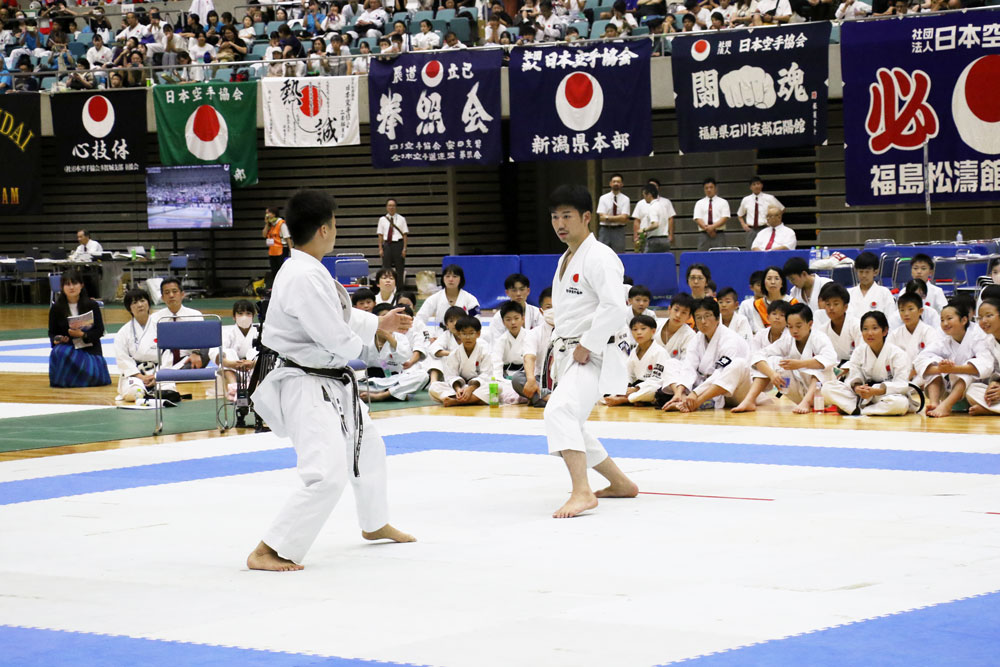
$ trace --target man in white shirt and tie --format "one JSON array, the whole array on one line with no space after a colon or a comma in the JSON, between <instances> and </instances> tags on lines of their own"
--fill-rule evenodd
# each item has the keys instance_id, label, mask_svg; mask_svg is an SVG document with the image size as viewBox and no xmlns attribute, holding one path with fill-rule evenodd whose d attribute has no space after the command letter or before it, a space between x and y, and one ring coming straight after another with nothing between
<instances>
[{"instance_id":1,"label":"man in white shirt and tie","mask_svg":"<svg viewBox=\"0 0 1000 667\"><path fill-rule=\"evenodd\" d=\"M404 284L405 274L405 262L408 239L408 227L405 217L397 213L397 203L395 199L391 198L386 201L386 214L379 219L377 231L379 246L379 254L382 259L384 269L391 269L395 271L396 277L396 284L401 289Z\"/></svg>"},{"instance_id":2,"label":"man in white shirt and tie","mask_svg":"<svg viewBox=\"0 0 1000 667\"><path fill-rule=\"evenodd\" d=\"M77 233L78 246L70 256L70 260L81 262L88 262L99 256L103 251L102 246L95 240L91 239L88 231L84 229L79 229Z\"/></svg>"},{"instance_id":3,"label":"man in white shirt and tie","mask_svg":"<svg viewBox=\"0 0 1000 667\"><path fill-rule=\"evenodd\" d=\"M750 249L754 251L791 250L796 249L797 239L794 231L783 224L782 217L782 210L776 206L772 206L767 209L767 226L758 232L752 244Z\"/></svg>"},{"instance_id":4,"label":"man in white shirt and tie","mask_svg":"<svg viewBox=\"0 0 1000 667\"><path fill-rule=\"evenodd\" d=\"M727 245L725 226L727 221L731 214L728 202L717 195L716 180L709 176L703 182L705 197L697 202L694 209L694 219L701 233L698 245L698 251L705 251L715 247L723 247Z\"/></svg>"},{"instance_id":5,"label":"man in white shirt and tie","mask_svg":"<svg viewBox=\"0 0 1000 667\"><path fill-rule=\"evenodd\" d=\"M760 231L765 228L767 211L772 205L782 211L784 207L774 196L763 192L763 182L758 176L754 176L750 181L751 194L744 197L737 212L740 223L746 234L747 249L753 249L753 244Z\"/></svg>"},{"instance_id":6,"label":"man in white shirt and tie","mask_svg":"<svg viewBox=\"0 0 1000 667\"><path fill-rule=\"evenodd\" d=\"M612 175L610 182L611 191L602 195L599 200L597 210L599 221L598 240L612 248L617 254L625 251L625 226L630 220L630 199L622 192L623 184L623 177L617 173Z\"/></svg>"}]
</instances>

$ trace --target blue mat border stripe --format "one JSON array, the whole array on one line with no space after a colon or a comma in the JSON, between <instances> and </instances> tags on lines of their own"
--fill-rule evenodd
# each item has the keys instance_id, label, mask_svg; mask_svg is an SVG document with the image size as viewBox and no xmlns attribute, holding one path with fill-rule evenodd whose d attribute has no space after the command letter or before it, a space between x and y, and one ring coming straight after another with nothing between
<instances>
[{"instance_id":1,"label":"blue mat border stripe","mask_svg":"<svg viewBox=\"0 0 1000 667\"><path fill-rule=\"evenodd\" d=\"M990 454L893 450L706 442L672 442L610 438L601 440L614 457L725 463L972 474L1000 475L1000 454ZM44 477L0 483L0 506L86 494L264 472L295 467L295 453L291 447ZM393 455L435 450L530 454L546 453L545 436L488 434L469 432L418 431L385 437L387 453Z\"/></svg>"}]
</instances>

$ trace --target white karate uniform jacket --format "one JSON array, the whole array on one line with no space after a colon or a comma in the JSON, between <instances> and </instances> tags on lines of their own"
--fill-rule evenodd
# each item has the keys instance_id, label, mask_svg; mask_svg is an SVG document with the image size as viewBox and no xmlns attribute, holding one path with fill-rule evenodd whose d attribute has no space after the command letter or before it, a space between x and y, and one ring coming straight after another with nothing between
<instances>
[{"instance_id":1,"label":"white karate uniform jacket","mask_svg":"<svg viewBox=\"0 0 1000 667\"><path fill-rule=\"evenodd\" d=\"M983 377L981 381L977 381L969 384L966 394L966 399L990 410L995 413L1000 413L1000 402L992 404L987 403L985 395L990 382L1000 381L1000 342L991 335L986 334L986 345L993 359L993 369Z\"/></svg>"},{"instance_id":2,"label":"white karate uniform jacket","mask_svg":"<svg viewBox=\"0 0 1000 667\"><path fill-rule=\"evenodd\" d=\"M765 378L764 373L753 367L758 363L765 360L776 373L790 375L791 380L788 389L780 389L794 401L799 402L806 395L810 376L823 383L831 382L834 378L832 369L838 364L837 355L831 342L827 336L814 328L800 353L797 343L791 335L782 336L775 342L769 344L752 354L750 362L752 378ZM783 359L800 360L817 360L823 365L821 369L804 368L792 371L786 371L780 368L779 363Z\"/></svg>"},{"instance_id":3,"label":"white karate uniform jacket","mask_svg":"<svg viewBox=\"0 0 1000 667\"><path fill-rule=\"evenodd\" d=\"M817 328L828 336L836 351L839 361L838 365L849 360L854 350L865 344L861 334L859 319L848 314L845 316L845 320L839 335L833 331L831 322L828 317L822 324L814 323L814 330Z\"/></svg>"},{"instance_id":4,"label":"white karate uniform jacket","mask_svg":"<svg viewBox=\"0 0 1000 667\"><path fill-rule=\"evenodd\" d=\"M761 329L755 333L750 343L751 353L754 353L763 348L771 344L770 338L771 326ZM786 326L778 340L791 337Z\"/></svg>"},{"instance_id":5,"label":"white karate uniform jacket","mask_svg":"<svg viewBox=\"0 0 1000 667\"><path fill-rule=\"evenodd\" d=\"M427 298L416 314L416 318L425 324L432 322L443 325L445 313L450 306L444 287ZM468 314L474 315L478 313L480 305L477 299L463 288L459 293L453 305L462 309Z\"/></svg>"},{"instance_id":6,"label":"white karate uniform jacket","mask_svg":"<svg viewBox=\"0 0 1000 667\"><path fill-rule=\"evenodd\" d=\"M753 337L753 332L749 320L738 311L734 313L729 325L723 325L744 338L749 344Z\"/></svg>"},{"instance_id":7,"label":"white karate uniform jacket","mask_svg":"<svg viewBox=\"0 0 1000 667\"><path fill-rule=\"evenodd\" d=\"M803 296L802 291L799 287L792 286L789 292L789 297L796 300L801 303L806 303L812 311L814 320L814 324L821 324L825 322L829 319L824 310L819 307L819 294L823 286L831 282L831 279L819 276L815 276L813 285L808 302Z\"/></svg>"},{"instance_id":8,"label":"white karate uniform jacket","mask_svg":"<svg viewBox=\"0 0 1000 667\"><path fill-rule=\"evenodd\" d=\"M405 370L402 365L409 360L413 353L409 338L405 334L395 333L393 336L396 343L395 349L387 340L380 349L374 340L365 344L361 358L370 368L375 367L382 368L387 375L401 373Z\"/></svg>"},{"instance_id":9,"label":"white karate uniform jacket","mask_svg":"<svg viewBox=\"0 0 1000 667\"><path fill-rule=\"evenodd\" d=\"M978 325L970 324L961 343L949 335L943 333L934 344L929 346L914 360L913 365L919 375L924 377L926 382L930 382L934 376L927 377L926 372L929 366L946 359L958 365L971 364L977 369L977 374L947 374L946 379L950 388L960 379L964 380L967 387L974 382L986 379L993 371L994 361L991 349L992 336L988 336Z\"/></svg>"},{"instance_id":10,"label":"white karate uniform jacket","mask_svg":"<svg viewBox=\"0 0 1000 667\"><path fill-rule=\"evenodd\" d=\"M657 343L654 339L643 356L639 357L639 347L634 348L629 355L627 364L629 384L630 387L637 387L638 391L634 392L627 397L630 403L645 402L653 402L657 390L661 389L665 365L670 361L667 351Z\"/></svg>"},{"instance_id":11,"label":"white karate uniform jacket","mask_svg":"<svg viewBox=\"0 0 1000 667\"><path fill-rule=\"evenodd\" d=\"M925 301L925 307L929 307L935 310L939 314L947 304L948 300L942 288L927 280L927 293Z\"/></svg>"},{"instance_id":12,"label":"white karate uniform jacket","mask_svg":"<svg viewBox=\"0 0 1000 667\"><path fill-rule=\"evenodd\" d=\"M540 325L543 321L543 316L541 310L536 306L529 304L525 304L524 323L523 328L531 330ZM489 329L491 337L497 332L504 331L505 329L499 308L498 308L491 318Z\"/></svg>"},{"instance_id":13,"label":"white karate uniform jacket","mask_svg":"<svg viewBox=\"0 0 1000 667\"><path fill-rule=\"evenodd\" d=\"M258 328L252 324L245 336L237 324L223 328L222 347L223 359L231 361L242 360L253 360L257 358L258 352L253 343L258 337Z\"/></svg>"},{"instance_id":14,"label":"white karate uniform jacket","mask_svg":"<svg viewBox=\"0 0 1000 667\"><path fill-rule=\"evenodd\" d=\"M535 356L535 376L541 386L545 386L544 379L545 379L543 367L551 341L553 330L553 326L547 322L543 318L542 323L537 327L529 332L529 336L523 345L523 358L530 356Z\"/></svg>"},{"instance_id":15,"label":"white karate uniform jacket","mask_svg":"<svg viewBox=\"0 0 1000 667\"><path fill-rule=\"evenodd\" d=\"M889 289L877 284L873 284L866 294L862 294L860 285L856 285L848 289L850 299L847 312L848 316L854 316L860 319L866 313L870 311L882 311L889 319L895 312L898 318L898 311L894 297Z\"/></svg>"},{"instance_id":16,"label":"white karate uniform jacket","mask_svg":"<svg viewBox=\"0 0 1000 667\"><path fill-rule=\"evenodd\" d=\"M893 330L892 328L885 342L899 347L906 355L911 367L915 364L916 360L926 349L935 345L944 334L939 328L933 328L921 320L917 324L912 334L908 330L904 324ZM915 374L911 379L912 383L920 387L924 386L925 378L920 374Z\"/></svg>"},{"instance_id":17,"label":"white karate uniform jacket","mask_svg":"<svg viewBox=\"0 0 1000 667\"><path fill-rule=\"evenodd\" d=\"M436 353L443 351L449 354L457 348L460 344L451 332L446 329L438 329L439 333L436 339L427 346L427 358L424 363L428 372L431 370L438 370L444 373L444 363L448 356L439 357Z\"/></svg>"},{"instance_id":18,"label":"white karate uniform jacket","mask_svg":"<svg viewBox=\"0 0 1000 667\"><path fill-rule=\"evenodd\" d=\"M518 334L517 339L513 337L509 331L504 328L502 335L496 337L491 343L490 355L492 362L491 376L499 379L509 379L512 373L522 369L525 351L531 345L531 332L522 327ZM510 369L513 364L514 368Z\"/></svg>"},{"instance_id":19,"label":"white karate uniform jacket","mask_svg":"<svg viewBox=\"0 0 1000 667\"><path fill-rule=\"evenodd\" d=\"M917 408L911 405L908 395L911 364L905 352L897 346L887 342L877 356L868 344L864 343L855 350L848 363L848 374L846 380L824 383L822 391L825 402L833 404L846 414L852 414L860 405L862 414L874 416L902 415ZM865 384L873 387L884 383L886 394L859 401L851 386L855 384Z\"/></svg>"},{"instance_id":20,"label":"white karate uniform jacket","mask_svg":"<svg viewBox=\"0 0 1000 667\"><path fill-rule=\"evenodd\" d=\"M742 383L749 381L749 347L746 341L732 330L720 325L709 342L701 331L696 334L693 344L689 348L679 376L664 378L664 387L671 385L678 384L689 391L695 390L703 384L716 385L731 393ZM716 399L717 408L722 405L721 396Z\"/></svg>"},{"instance_id":21,"label":"white karate uniform jacket","mask_svg":"<svg viewBox=\"0 0 1000 667\"><path fill-rule=\"evenodd\" d=\"M118 385L117 394L124 395L129 385L128 378L140 374L148 374L152 372L152 365L159 363L156 341L156 327L150 316L145 327L140 326L134 318L121 327L114 337L114 345L117 368L120 375ZM140 364L151 366L145 370L139 368Z\"/></svg>"},{"instance_id":22,"label":"white karate uniform jacket","mask_svg":"<svg viewBox=\"0 0 1000 667\"><path fill-rule=\"evenodd\" d=\"M941 332L941 320L940 313L925 302L925 305L921 312L921 321L936 331ZM887 314L890 330L894 330L904 325L898 311L898 307Z\"/></svg>"}]
</instances>

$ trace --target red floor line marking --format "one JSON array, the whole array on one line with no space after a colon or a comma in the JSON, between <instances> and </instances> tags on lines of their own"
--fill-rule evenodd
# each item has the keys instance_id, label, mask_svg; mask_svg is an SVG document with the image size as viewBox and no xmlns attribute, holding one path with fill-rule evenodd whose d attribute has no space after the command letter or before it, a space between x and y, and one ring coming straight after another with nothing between
<instances>
[{"instance_id":1,"label":"red floor line marking","mask_svg":"<svg viewBox=\"0 0 1000 667\"><path fill-rule=\"evenodd\" d=\"M985 512L986 514L995 515L1000 515L1000 512Z\"/></svg>"},{"instance_id":2,"label":"red floor line marking","mask_svg":"<svg viewBox=\"0 0 1000 667\"><path fill-rule=\"evenodd\" d=\"M736 497L713 495L687 494L677 493L647 492L639 491L640 494L684 497L705 498L742 500L759 501L774 501L774 499L766 498Z\"/></svg>"}]
</instances>

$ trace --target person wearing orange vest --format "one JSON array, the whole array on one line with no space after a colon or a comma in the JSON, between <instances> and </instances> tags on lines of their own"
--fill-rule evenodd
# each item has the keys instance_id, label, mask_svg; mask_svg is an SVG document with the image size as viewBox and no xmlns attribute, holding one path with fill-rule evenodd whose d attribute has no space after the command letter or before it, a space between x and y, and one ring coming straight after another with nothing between
<instances>
[{"instance_id":1,"label":"person wearing orange vest","mask_svg":"<svg viewBox=\"0 0 1000 667\"><path fill-rule=\"evenodd\" d=\"M268 284L272 284L274 279L283 261L290 255L291 237L284 220L278 216L279 211L278 207L268 207L265 211L265 225L261 234L267 243L270 266L270 273Z\"/></svg>"}]
</instances>

